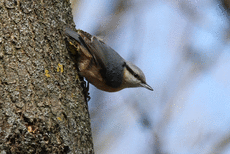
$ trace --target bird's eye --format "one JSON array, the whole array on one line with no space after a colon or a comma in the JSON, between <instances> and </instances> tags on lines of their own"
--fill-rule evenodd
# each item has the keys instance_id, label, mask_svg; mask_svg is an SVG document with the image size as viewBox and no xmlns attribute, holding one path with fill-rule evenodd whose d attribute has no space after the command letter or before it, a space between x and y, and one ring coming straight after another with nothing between
<instances>
[{"instance_id":1,"label":"bird's eye","mask_svg":"<svg viewBox=\"0 0 230 154\"><path fill-rule=\"evenodd\" d=\"M136 74L134 74L134 77L136 78L140 77Z\"/></svg>"}]
</instances>

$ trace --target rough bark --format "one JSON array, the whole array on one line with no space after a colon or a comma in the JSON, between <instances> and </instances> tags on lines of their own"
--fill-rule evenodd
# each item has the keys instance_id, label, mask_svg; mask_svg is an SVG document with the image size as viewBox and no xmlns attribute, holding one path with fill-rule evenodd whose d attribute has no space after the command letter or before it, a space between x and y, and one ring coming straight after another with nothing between
<instances>
[{"instance_id":1,"label":"rough bark","mask_svg":"<svg viewBox=\"0 0 230 154\"><path fill-rule=\"evenodd\" d=\"M72 25L69 27L74 27L69 0L0 0L0 153L93 153L93 147L88 110L85 100L81 83L73 62L68 53L64 39L63 28L64 25Z\"/></svg>"}]
</instances>

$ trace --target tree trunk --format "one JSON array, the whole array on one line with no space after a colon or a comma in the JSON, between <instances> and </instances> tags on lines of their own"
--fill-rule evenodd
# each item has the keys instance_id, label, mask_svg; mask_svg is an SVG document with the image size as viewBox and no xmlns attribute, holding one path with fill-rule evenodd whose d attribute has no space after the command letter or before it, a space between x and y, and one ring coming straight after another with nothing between
<instances>
[{"instance_id":1,"label":"tree trunk","mask_svg":"<svg viewBox=\"0 0 230 154\"><path fill-rule=\"evenodd\" d=\"M66 25L74 27L73 19L70 5L68 0L0 0L0 153L89 153L93 153L93 146L89 115L87 105L79 77L73 62L68 54L64 38L63 27Z\"/></svg>"}]
</instances>

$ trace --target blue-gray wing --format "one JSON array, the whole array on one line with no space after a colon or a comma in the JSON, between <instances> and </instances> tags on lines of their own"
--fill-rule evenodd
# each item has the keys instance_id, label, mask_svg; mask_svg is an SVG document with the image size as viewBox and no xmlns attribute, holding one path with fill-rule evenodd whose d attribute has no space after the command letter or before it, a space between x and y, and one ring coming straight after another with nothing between
<instances>
[{"instance_id":1,"label":"blue-gray wing","mask_svg":"<svg viewBox=\"0 0 230 154\"><path fill-rule=\"evenodd\" d=\"M89 34L81 30L77 32L70 29L71 28L66 28L65 30L66 34L72 37L73 38L88 50L88 51L92 56L96 64L96 65L100 66L101 70L100 69L102 75L106 80L106 84L114 88L116 88L120 86L122 82L123 77L123 73L125 60L115 51L110 47L96 37Z\"/></svg>"},{"instance_id":2,"label":"blue-gray wing","mask_svg":"<svg viewBox=\"0 0 230 154\"><path fill-rule=\"evenodd\" d=\"M106 70L104 73L105 73L106 81L107 81L107 85L111 86L114 88L118 88L122 83L124 67L125 60L115 51L110 47L103 42L99 40L95 37L93 37L92 40L92 45L94 46L95 50L94 52L95 56L96 57L100 59L100 60L103 64Z\"/></svg>"}]
</instances>

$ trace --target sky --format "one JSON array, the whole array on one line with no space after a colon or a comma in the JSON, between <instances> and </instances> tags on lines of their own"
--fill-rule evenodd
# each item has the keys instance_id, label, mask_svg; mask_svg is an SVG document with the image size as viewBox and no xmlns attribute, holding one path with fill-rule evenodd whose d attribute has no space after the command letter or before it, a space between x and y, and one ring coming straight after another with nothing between
<instances>
[{"instance_id":1,"label":"sky","mask_svg":"<svg viewBox=\"0 0 230 154\"><path fill-rule=\"evenodd\" d=\"M92 0L83 0L78 2L75 6L73 14L75 23L77 29L81 29L94 35L106 32L103 40L114 49L125 59L132 62L142 69L146 77L147 83L153 87L154 91L149 91L143 88L130 88L114 93L103 92L90 85L90 92L91 98L89 105L92 127L95 152L102 154L106 153L115 154L130 153L134 154L149 153L178 153L230 153L229 141L227 139L227 145L222 147L222 142L229 137L230 123L230 65L229 22L227 14L221 5L219 1L211 0L193 0L187 1L183 0L177 1L141 0L125 1L121 6L121 10L116 12L116 6L121 1L103 0L94 1Z\"/></svg>"}]
</instances>

